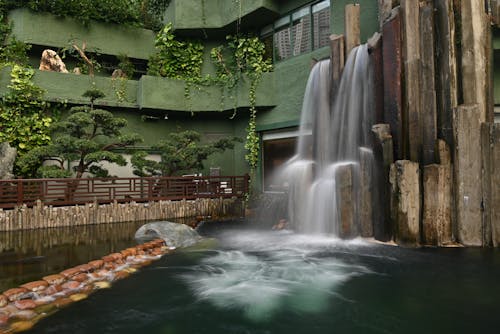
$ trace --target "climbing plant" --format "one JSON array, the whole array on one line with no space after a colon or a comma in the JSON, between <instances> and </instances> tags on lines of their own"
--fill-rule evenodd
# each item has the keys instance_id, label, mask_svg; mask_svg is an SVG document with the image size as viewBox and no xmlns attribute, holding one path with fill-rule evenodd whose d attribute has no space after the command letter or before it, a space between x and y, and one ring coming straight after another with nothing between
<instances>
[{"instance_id":1,"label":"climbing plant","mask_svg":"<svg viewBox=\"0 0 500 334\"><path fill-rule=\"evenodd\" d=\"M257 37L247 36L227 36L227 45L214 48L211 52L211 57L216 67L217 82L222 83L227 88L231 88L237 85L245 74L250 80L249 100L250 106L250 115L245 146L247 153L245 157L250 166L252 174L256 171L259 154L259 139L256 130L256 90L263 73L272 71L273 67L271 61L265 57L265 45Z\"/></svg>"},{"instance_id":2,"label":"climbing plant","mask_svg":"<svg viewBox=\"0 0 500 334\"><path fill-rule=\"evenodd\" d=\"M168 23L157 35L155 41L155 46L156 50L155 54L150 57L148 65L148 74L151 75L194 81L201 77L201 69L203 61L203 45L201 42L177 39L173 33L172 24Z\"/></svg>"}]
</instances>

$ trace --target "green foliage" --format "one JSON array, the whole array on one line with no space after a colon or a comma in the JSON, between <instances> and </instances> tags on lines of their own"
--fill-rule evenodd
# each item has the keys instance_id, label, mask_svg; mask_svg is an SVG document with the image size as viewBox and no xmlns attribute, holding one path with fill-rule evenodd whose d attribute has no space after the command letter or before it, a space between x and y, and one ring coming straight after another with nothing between
<instances>
[{"instance_id":1,"label":"green foliage","mask_svg":"<svg viewBox=\"0 0 500 334\"><path fill-rule=\"evenodd\" d=\"M125 119L118 118L108 111L85 106L81 107L74 107L70 110L71 114L65 119L55 124L52 128L54 132L54 139L49 145L31 150L19 160L18 164L23 171L33 170L37 166L37 177L69 176L74 173L78 179L87 172L99 177L108 176L108 171L98 164L105 161L122 166L126 165L126 161L121 154L113 152L114 149L136 144L142 140L137 134L123 134L122 130L127 124ZM50 161L56 163L49 167L40 167L40 163L44 161ZM98 95L95 91L89 90L86 96L103 97L102 93ZM71 170L67 170L69 165L75 165Z\"/></svg>"},{"instance_id":2,"label":"green foliage","mask_svg":"<svg viewBox=\"0 0 500 334\"><path fill-rule=\"evenodd\" d=\"M11 31L11 25L7 18L7 5L0 2L0 64L17 64L25 66L28 64L28 59L27 52L32 47L14 38L8 38Z\"/></svg>"},{"instance_id":3,"label":"green foliage","mask_svg":"<svg viewBox=\"0 0 500 334\"><path fill-rule=\"evenodd\" d=\"M52 118L48 114L49 104L42 99L44 92L31 81L35 70L24 68L18 65L14 65L11 72L11 80L8 86L9 92L0 100L0 142L9 142L11 146L17 148L20 155L38 146L45 145L50 142L50 126L52 122Z\"/></svg>"},{"instance_id":4,"label":"green foliage","mask_svg":"<svg viewBox=\"0 0 500 334\"><path fill-rule=\"evenodd\" d=\"M158 76L187 80L195 80L201 78L201 68L203 61L203 43L192 41L185 41L177 40L174 35L171 23L168 23L157 35L155 41L156 53L150 59L148 65L148 74Z\"/></svg>"},{"instance_id":5,"label":"green foliage","mask_svg":"<svg viewBox=\"0 0 500 334\"><path fill-rule=\"evenodd\" d=\"M272 71L273 68L270 60L265 58L265 45L256 37L249 37L227 36L228 43L226 47L223 46L212 49L211 53L211 57L216 66L217 81L226 85L227 88L233 88L241 79L243 74L247 75L251 80L249 93L250 111L250 115L245 146L247 153L245 156L253 174L257 166L259 155L259 139L256 130L256 90L263 73Z\"/></svg>"},{"instance_id":6,"label":"green foliage","mask_svg":"<svg viewBox=\"0 0 500 334\"><path fill-rule=\"evenodd\" d=\"M133 64L130 60L128 56L124 54L121 54L117 56L118 62L118 64L116 68L117 69L121 70L126 77L126 78L130 79L134 76L135 68Z\"/></svg>"},{"instance_id":7,"label":"green foliage","mask_svg":"<svg viewBox=\"0 0 500 334\"><path fill-rule=\"evenodd\" d=\"M160 152L160 161L147 160L147 152L140 151L135 153L131 160L134 170L134 174L140 176L153 176L157 175L166 176L178 175L196 171L203 169L203 161L207 159L211 154L218 152L223 152L227 149L233 149L235 141L241 141L237 138L226 138L207 144L200 144L201 135L197 132L189 130L177 133L170 133L167 139L161 141L151 148Z\"/></svg>"}]
</instances>

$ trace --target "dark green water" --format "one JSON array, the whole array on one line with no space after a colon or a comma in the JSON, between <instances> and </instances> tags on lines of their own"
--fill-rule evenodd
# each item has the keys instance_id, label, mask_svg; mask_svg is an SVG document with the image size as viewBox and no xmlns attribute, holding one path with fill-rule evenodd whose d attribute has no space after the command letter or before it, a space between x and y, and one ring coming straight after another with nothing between
<instances>
[{"instance_id":1,"label":"dark green water","mask_svg":"<svg viewBox=\"0 0 500 334\"><path fill-rule=\"evenodd\" d=\"M360 241L344 242L329 238L296 236L285 232L267 233L243 231L230 231L219 235L220 245L217 249L185 251L168 256L124 280L118 282L110 289L100 291L38 323L32 333L161 333L165 334L212 333L469 333L496 332L500 325L500 319L497 315L500 304L500 252L496 250L466 249L423 249L417 250L367 244Z\"/></svg>"}]
</instances>

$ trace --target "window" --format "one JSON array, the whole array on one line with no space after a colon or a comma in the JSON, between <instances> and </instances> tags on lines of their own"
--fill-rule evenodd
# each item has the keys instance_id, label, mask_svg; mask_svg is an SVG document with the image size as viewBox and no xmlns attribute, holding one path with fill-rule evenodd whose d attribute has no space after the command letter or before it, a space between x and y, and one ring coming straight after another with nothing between
<instances>
[{"instance_id":1,"label":"window","mask_svg":"<svg viewBox=\"0 0 500 334\"><path fill-rule=\"evenodd\" d=\"M301 8L279 19L272 25L266 27L261 31L261 35L266 44L266 49L271 47L267 44L272 44L274 59L278 61L309 52L314 49L323 47L329 45L330 27L330 0L323 0Z\"/></svg>"}]
</instances>

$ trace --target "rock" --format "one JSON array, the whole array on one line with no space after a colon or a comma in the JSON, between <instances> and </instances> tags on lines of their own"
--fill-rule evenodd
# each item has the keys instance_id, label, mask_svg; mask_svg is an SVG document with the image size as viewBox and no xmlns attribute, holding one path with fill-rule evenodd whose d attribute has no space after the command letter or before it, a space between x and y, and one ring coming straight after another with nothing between
<instances>
[{"instance_id":1,"label":"rock","mask_svg":"<svg viewBox=\"0 0 500 334\"><path fill-rule=\"evenodd\" d=\"M72 276L72 280L76 281L81 283L87 281L89 278L88 274L84 273L82 273L77 275L73 277Z\"/></svg>"},{"instance_id":2,"label":"rock","mask_svg":"<svg viewBox=\"0 0 500 334\"><path fill-rule=\"evenodd\" d=\"M100 282L95 282L94 284L94 288L97 289L101 289L110 288L111 286L111 284L109 282L105 281L98 281Z\"/></svg>"},{"instance_id":3,"label":"rock","mask_svg":"<svg viewBox=\"0 0 500 334\"><path fill-rule=\"evenodd\" d=\"M112 280L120 280L125 278L129 276L130 274L130 273L124 270L122 271L116 272L114 275L114 279Z\"/></svg>"},{"instance_id":4,"label":"rock","mask_svg":"<svg viewBox=\"0 0 500 334\"><path fill-rule=\"evenodd\" d=\"M57 52L54 51L49 49L47 49L43 51L40 63L39 70L46 71L59 72L64 73L68 73L68 71L64 63L57 53Z\"/></svg>"},{"instance_id":5,"label":"rock","mask_svg":"<svg viewBox=\"0 0 500 334\"><path fill-rule=\"evenodd\" d=\"M62 288L65 290L74 290L79 288L81 283L75 280L76 281L71 280L73 281L69 281L62 284Z\"/></svg>"},{"instance_id":6,"label":"rock","mask_svg":"<svg viewBox=\"0 0 500 334\"><path fill-rule=\"evenodd\" d=\"M44 280L39 280L41 281L35 281L27 283L24 284L19 287L21 287L31 291L36 292L41 291L47 288L49 284Z\"/></svg>"},{"instance_id":7,"label":"rock","mask_svg":"<svg viewBox=\"0 0 500 334\"><path fill-rule=\"evenodd\" d=\"M81 273L81 270L77 268L69 268L69 269L62 271L63 272L59 273L67 279L71 279L70 278L77 275Z\"/></svg>"},{"instance_id":8,"label":"rock","mask_svg":"<svg viewBox=\"0 0 500 334\"><path fill-rule=\"evenodd\" d=\"M14 305L20 310L22 310L33 309L37 307L37 305L33 300L29 299L25 299L23 300L19 300L14 302Z\"/></svg>"},{"instance_id":9,"label":"rock","mask_svg":"<svg viewBox=\"0 0 500 334\"><path fill-rule=\"evenodd\" d=\"M4 325L8 322L9 318L9 314L8 313L0 312L0 326L3 325Z\"/></svg>"},{"instance_id":10,"label":"rock","mask_svg":"<svg viewBox=\"0 0 500 334\"><path fill-rule=\"evenodd\" d=\"M62 284L65 280L65 277L61 275L57 274L53 274L55 275L51 275L43 277L43 280L47 282L50 285L58 285Z\"/></svg>"},{"instance_id":11,"label":"rock","mask_svg":"<svg viewBox=\"0 0 500 334\"><path fill-rule=\"evenodd\" d=\"M7 297L5 295L1 294L0 295L0 308L1 308L7 305L9 301Z\"/></svg>"},{"instance_id":12,"label":"rock","mask_svg":"<svg viewBox=\"0 0 500 334\"><path fill-rule=\"evenodd\" d=\"M20 332L29 330L33 327L34 323L30 321L19 321L11 324L10 327L11 328L13 332Z\"/></svg>"},{"instance_id":13,"label":"rock","mask_svg":"<svg viewBox=\"0 0 500 334\"><path fill-rule=\"evenodd\" d=\"M61 298L55 301L54 304L57 308L61 308L66 306L74 302L73 301L73 300L69 298L65 297L66 298Z\"/></svg>"},{"instance_id":14,"label":"rock","mask_svg":"<svg viewBox=\"0 0 500 334\"><path fill-rule=\"evenodd\" d=\"M82 73L80 68L79 67L75 67L72 72L74 73L72 74L81 75L81 73Z\"/></svg>"},{"instance_id":15,"label":"rock","mask_svg":"<svg viewBox=\"0 0 500 334\"><path fill-rule=\"evenodd\" d=\"M36 317L38 315L33 310L29 310L27 309L25 310L20 310L19 312L11 314L11 318L22 320L30 320Z\"/></svg>"},{"instance_id":16,"label":"rock","mask_svg":"<svg viewBox=\"0 0 500 334\"><path fill-rule=\"evenodd\" d=\"M168 246L178 247L187 247L197 243L203 238L199 235L195 230L188 226L183 224L174 223L166 221L162 221L160 222L148 223L140 227L136 232L135 239L140 241L155 240L159 238L163 239ZM144 245L143 249L148 249L153 248L157 245L153 243Z\"/></svg>"},{"instance_id":17,"label":"rock","mask_svg":"<svg viewBox=\"0 0 500 334\"><path fill-rule=\"evenodd\" d=\"M87 298L88 296L87 294L79 293L77 294L76 294L69 296L70 299L75 302L82 300Z\"/></svg>"},{"instance_id":18,"label":"rock","mask_svg":"<svg viewBox=\"0 0 500 334\"><path fill-rule=\"evenodd\" d=\"M12 179L14 175L13 174L13 168L17 153L17 150L9 145L10 144L5 142L0 144L0 179Z\"/></svg>"},{"instance_id":19,"label":"rock","mask_svg":"<svg viewBox=\"0 0 500 334\"><path fill-rule=\"evenodd\" d=\"M111 77L114 79L118 78L122 78L126 79L127 77L127 75L122 71L124 70L119 69L115 69L112 74Z\"/></svg>"},{"instance_id":20,"label":"rock","mask_svg":"<svg viewBox=\"0 0 500 334\"><path fill-rule=\"evenodd\" d=\"M28 292L28 290L24 288L13 288L3 292L3 295L7 297L11 302L14 301L18 300L24 295Z\"/></svg>"},{"instance_id":21,"label":"rock","mask_svg":"<svg viewBox=\"0 0 500 334\"><path fill-rule=\"evenodd\" d=\"M104 262L103 260L93 260L95 261L91 261L87 264L90 265L93 269L94 270L100 269L103 266Z\"/></svg>"}]
</instances>

